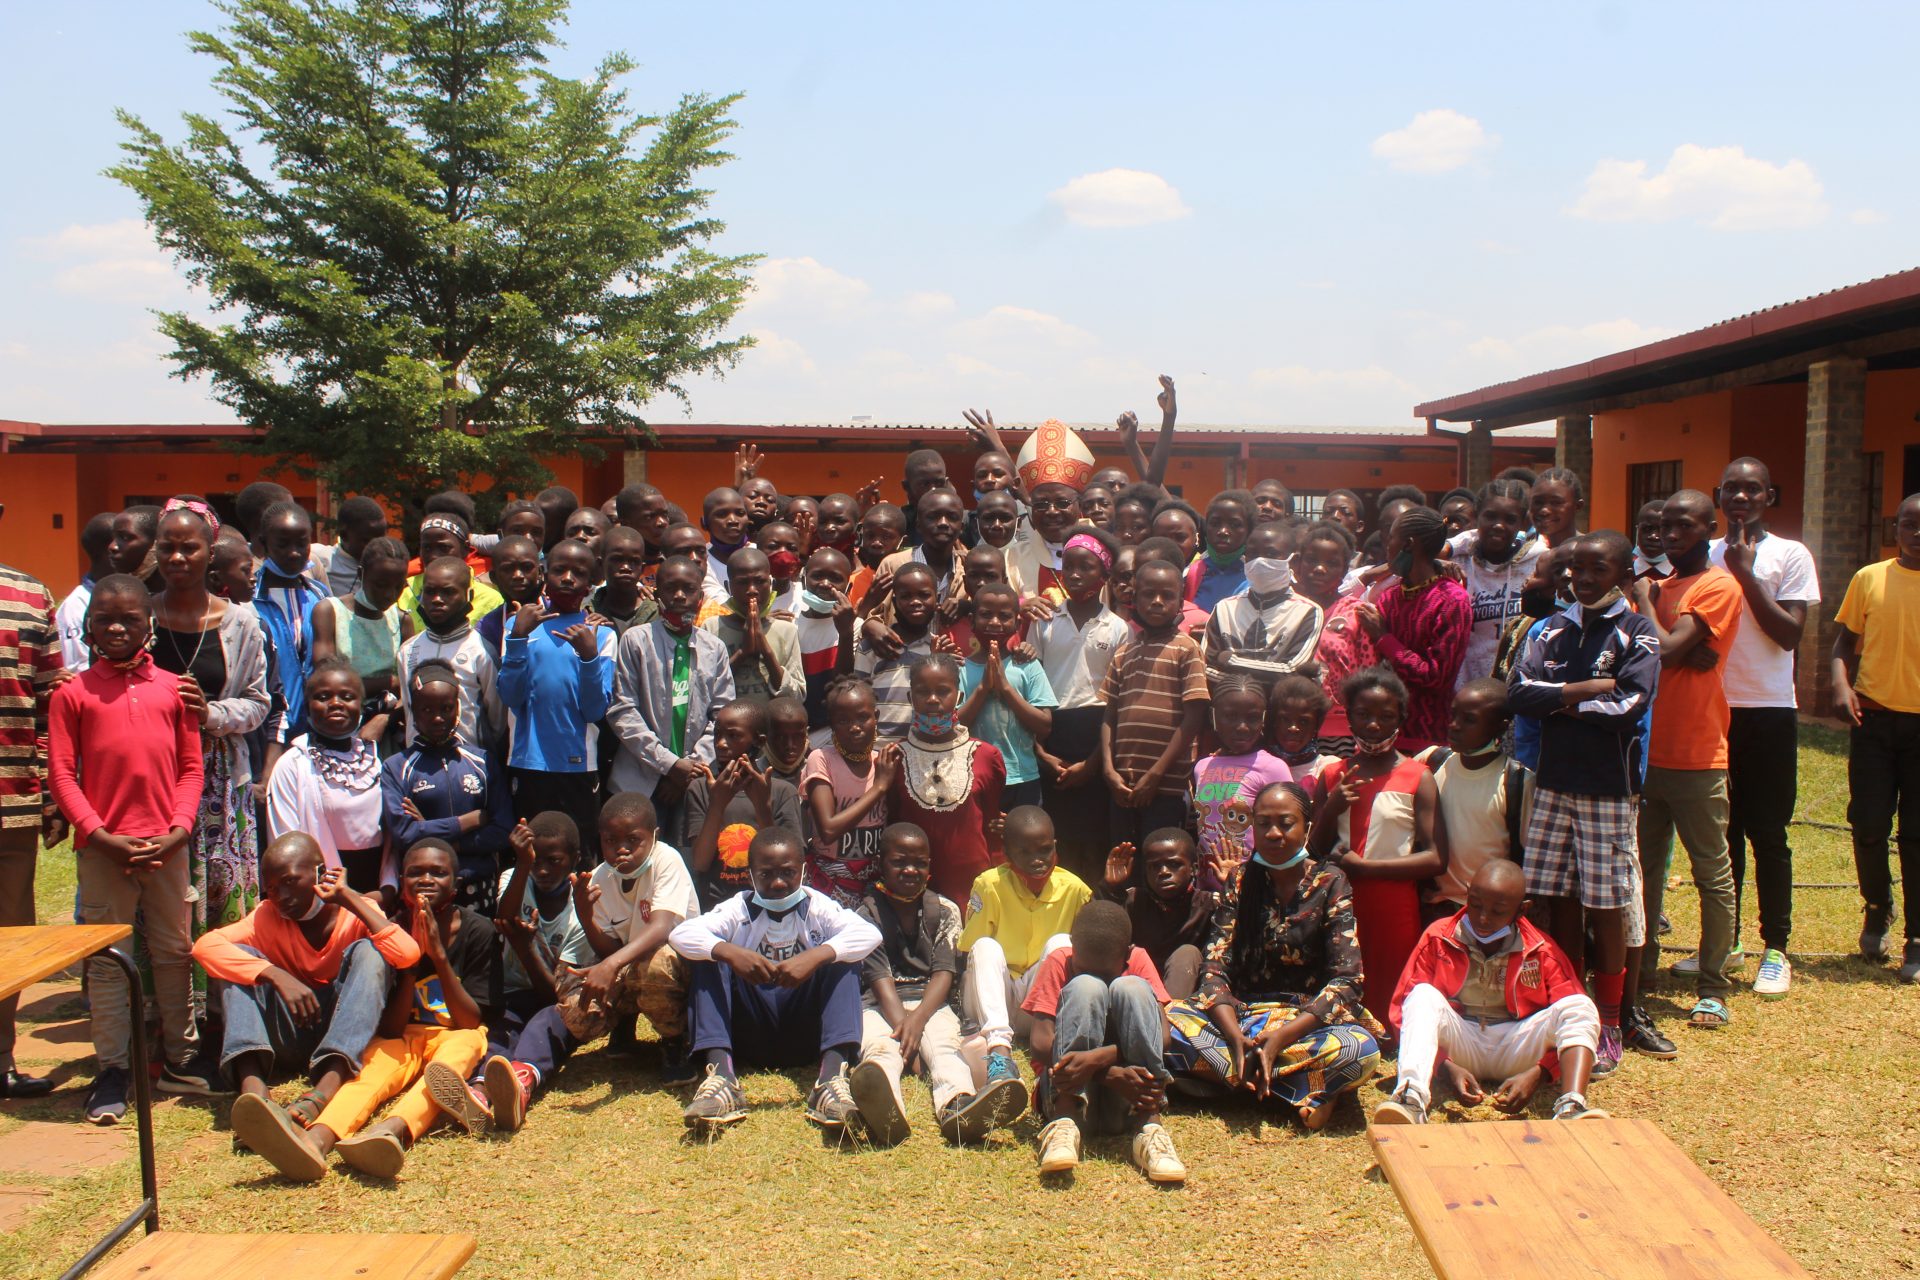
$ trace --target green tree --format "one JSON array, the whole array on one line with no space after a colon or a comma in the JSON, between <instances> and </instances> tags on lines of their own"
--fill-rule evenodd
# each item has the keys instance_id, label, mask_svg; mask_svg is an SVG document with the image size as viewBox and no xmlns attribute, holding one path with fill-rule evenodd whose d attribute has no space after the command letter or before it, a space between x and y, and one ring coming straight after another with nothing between
<instances>
[{"instance_id":1,"label":"green tree","mask_svg":"<svg viewBox=\"0 0 1920 1280\"><path fill-rule=\"evenodd\" d=\"M187 138L177 146L124 110L126 159L108 173L138 194L159 242L210 297L220 323L160 312L176 377L207 376L214 395L264 432L257 446L344 491L384 495L410 507L445 485L520 492L551 482L540 457L596 452L589 435L645 437L644 406L659 395L681 396L687 375L731 368L751 338L723 336L746 291L753 256L720 256L707 247L725 225L710 216L700 174L724 161L736 97L688 96L663 118L635 113L618 83L633 66L623 54L608 55L590 79L564 80L544 68L566 0L226 0L224 31L191 33L190 45L219 64L212 82L230 105L238 136L210 116L186 115Z\"/></svg>"}]
</instances>

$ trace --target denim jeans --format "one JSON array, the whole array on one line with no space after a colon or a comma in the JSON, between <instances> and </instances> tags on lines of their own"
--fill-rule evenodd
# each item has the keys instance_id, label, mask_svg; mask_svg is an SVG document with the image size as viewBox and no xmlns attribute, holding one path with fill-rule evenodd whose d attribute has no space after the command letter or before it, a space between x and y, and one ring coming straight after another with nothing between
<instances>
[{"instance_id":1,"label":"denim jeans","mask_svg":"<svg viewBox=\"0 0 1920 1280\"><path fill-rule=\"evenodd\" d=\"M1792 707L1740 707L1730 711L1728 782L1729 813L1728 840L1736 903L1735 940L1739 938L1740 907L1746 876L1748 843L1752 845L1761 937L1766 948L1786 950L1792 925L1793 868L1788 833L1797 795L1797 712Z\"/></svg>"},{"instance_id":2,"label":"denim jeans","mask_svg":"<svg viewBox=\"0 0 1920 1280\"><path fill-rule=\"evenodd\" d=\"M1920 714L1868 709L1863 711L1861 725L1851 731L1849 765L1850 800L1849 813L1859 888L1868 912L1879 912L1883 921L1893 906L1889 858L1890 838L1897 844L1901 873L1905 937L1920 942ZM1894 836L1897 815L1899 836Z\"/></svg>"},{"instance_id":3,"label":"denim jeans","mask_svg":"<svg viewBox=\"0 0 1920 1280\"><path fill-rule=\"evenodd\" d=\"M265 982L249 986L232 983L220 984L226 1029L219 1063L224 1067L250 1052L269 1054L274 1073L318 1069L327 1058L340 1057L355 1074L361 1069L365 1052L378 1027L394 973L370 939L361 939L347 947L334 982L310 985L320 1004L320 1018L310 1027L297 1024L276 988ZM262 954L249 947L240 948L254 955Z\"/></svg>"},{"instance_id":4,"label":"denim jeans","mask_svg":"<svg viewBox=\"0 0 1920 1280\"><path fill-rule=\"evenodd\" d=\"M1061 991L1056 1011L1055 1060L1071 1052L1092 1050L1111 1045L1117 1047L1119 1065L1145 1067L1164 1082L1172 1078L1164 1063L1165 1017L1151 986L1143 979L1125 974L1110 984L1089 973L1073 977ZM1082 1126L1096 1133L1120 1133L1131 1127L1128 1106L1118 1096L1096 1083L1091 1085Z\"/></svg>"}]
</instances>

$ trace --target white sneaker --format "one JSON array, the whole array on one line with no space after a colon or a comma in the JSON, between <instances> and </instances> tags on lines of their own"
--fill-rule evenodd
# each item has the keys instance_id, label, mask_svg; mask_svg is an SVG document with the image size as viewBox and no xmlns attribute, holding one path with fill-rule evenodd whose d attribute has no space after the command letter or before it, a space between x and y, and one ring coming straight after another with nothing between
<instances>
[{"instance_id":1,"label":"white sneaker","mask_svg":"<svg viewBox=\"0 0 1920 1280\"><path fill-rule=\"evenodd\" d=\"M1070 1117L1063 1116L1048 1123L1041 1131L1038 1142L1040 1171L1044 1174L1057 1174L1071 1171L1080 1163L1082 1151L1082 1137L1078 1124Z\"/></svg>"},{"instance_id":2,"label":"white sneaker","mask_svg":"<svg viewBox=\"0 0 1920 1280\"><path fill-rule=\"evenodd\" d=\"M1673 963L1672 970L1674 974L1684 976L1697 976L1700 970L1698 952ZM1724 971L1730 975L1743 969L1746 957L1743 947L1735 947L1728 955Z\"/></svg>"},{"instance_id":3,"label":"white sneaker","mask_svg":"<svg viewBox=\"0 0 1920 1280\"><path fill-rule=\"evenodd\" d=\"M1792 973L1791 965L1782 951L1768 948L1763 954L1752 989L1756 995L1776 999L1784 997L1789 991Z\"/></svg>"},{"instance_id":4,"label":"white sneaker","mask_svg":"<svg viewBox=\"0 0 1920 1280\"><path fill-rule=\"evenodd\" d=\"M1177 1156L1172 1138L1159 1123L1148 1123L1134 1136L1131 1147L1131 1160L1153 1183L1172 1184L1185 1183L1187 1169Z\"/></svg>"}]
</instances>

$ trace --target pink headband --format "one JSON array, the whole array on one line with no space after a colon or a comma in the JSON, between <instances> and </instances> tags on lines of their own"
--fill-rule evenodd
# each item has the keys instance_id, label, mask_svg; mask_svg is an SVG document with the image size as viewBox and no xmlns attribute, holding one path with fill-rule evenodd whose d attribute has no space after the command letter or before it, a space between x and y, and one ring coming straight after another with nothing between
<instances>
[{"instance_id":1,"label":"pink headband","mask_svg":"<svg viewBox=\"0 0 1920 1280\"><path fill-rule=\"evenodd\" d=\"M1081 533L1073 536L1063 545L1063 550L1078 548L1086 550L1095 555L1110 573L1112 566L1113 556L1100 541L1087 534Z\"/></svg>"},{"instance_id":2,"label":"pink headband","mask_svg":"<svg viewBox=\"0 0 1920 1280\"><path fill-rule=\"evenodd\" d=\"M163 506L162 515L183 510L196 514L207 524L211 532L217 533L221 526L221 522L215 512L207 503L196 500L171 498Z\"/></svg>"}]
</instances>

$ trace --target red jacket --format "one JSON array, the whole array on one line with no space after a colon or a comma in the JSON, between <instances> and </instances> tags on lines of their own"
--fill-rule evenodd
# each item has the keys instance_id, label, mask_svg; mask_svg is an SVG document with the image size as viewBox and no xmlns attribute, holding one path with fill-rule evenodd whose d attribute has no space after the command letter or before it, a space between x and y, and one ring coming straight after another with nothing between
<instances>
[{"instance_id":1,"label":"red jacket","mask_svg":"<svg viewBox=\"0 0 1920 1280\"><path fill-rule=\"evenodd\" d=\"M1514 1018L1523 1019L1541 1011L1568 995L1585 995L1585 989L1564 953L1550 938L1521 916L1514 921L1520 936L1520 949L1508 957L1505 987L1505 1007ZM1415 984L1427 983L1452 1000L1457 996L1469 972L1466 949L1456 936L1458 925L1466 914L1465 908L1426 927L1399 978L1389 1009L1389 1023L1397 1035L1401 1028L1403 1002ZM1557 1075L1557 1056L1551 1049L1541 1062L1549 1074Z\"/></svg>"}]
</instances>

